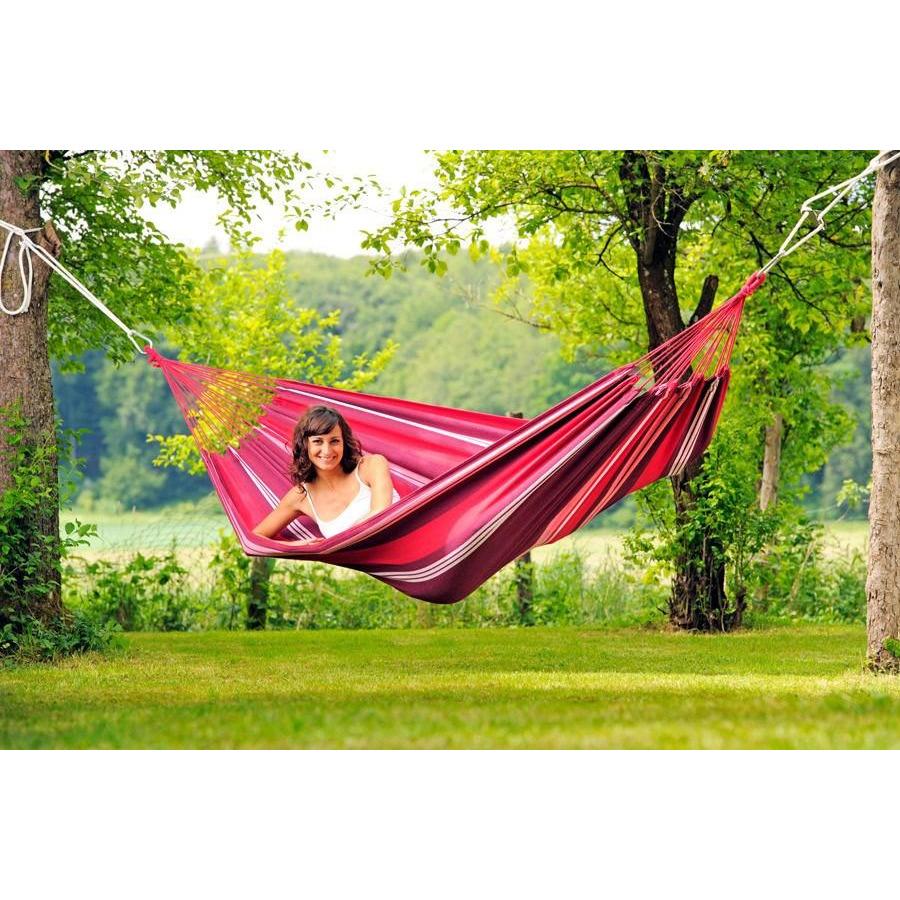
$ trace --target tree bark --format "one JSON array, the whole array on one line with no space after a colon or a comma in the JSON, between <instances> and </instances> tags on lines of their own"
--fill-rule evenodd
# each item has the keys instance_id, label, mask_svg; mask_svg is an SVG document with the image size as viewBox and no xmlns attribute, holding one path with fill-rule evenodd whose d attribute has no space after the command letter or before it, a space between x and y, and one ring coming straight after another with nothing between
<instances>
[{"instance_id":1,"label":"tree bark","mask_svg":"<svg viewBox=\"0 0 900 900\"><path fill-rule=\"evenodd\" d=\"M872 486L869 509L870 540L867 599L868 664L876 671L900 672L900 659L895 652L900 644L889 649L891 641L900 641L900 165L894 163L878 172L873 207L872 243L873 289L872 333Z\"/></svg>"},{"instance_id":2,"label":"tree bark","mask_svg":"<svg viewBox=\"0 0 900 900\"><path fill-rule=\"evenodd\" d=\"M534 624L533 604L534 596L534 568L530 550L515 560L514 565L514 579L516 594L516 607L519 624L529 626ZM524 419L524 413L520 411L511 411L506 413L513 418Z\"/></svg>"},{"instance_id":3,"label":"tree bark","mask_svg":"<svg viewBox=\"0 0 900 900\"><path fill-rule=\"evenodd\" d=\"M48 345L48 320L47 295L50 271L45 264L35 261L31 302L28 311L12 316L0 312L0 410L19 409L26 421L23 447L50 449L41 479L51 489L54 502L46 503L19 522L39 563L34 570L16 576L16 582L2 599L8 614L27 614L48 622L62 614L59 566L60 556L55 419ZM41 227L38 185L46 165L42 152L2 150L0 154L0 219L26 229ZM7 309L18 309L25 292L18 265L19 238L14 236L2 279L2 296ZM0 427L0 495L12 486L14 474L8 456L9 434ZM58 249L39 232L31 236L52 252Z\"/></svg>"},{"instance_id":4,"label":"tree bark","mask_svg":"<svg viewBox=\"0 0 900 900\"><path fill-rule=\"evenodd\" d=\"M636 151L625 151L620 169L628 217L626 228L637 257L639 280L648 332L649 350L654 349L684 329L675 281L676 253L680 225L692 204L676 185L666 184L665 173ZM729 630L740 624L745 606L741 595L730 608L725 591L725 550L715 535L690 526L691 513L700 499L695 480L702 466L702 458L669 480L673 490L678 547L669 605L669 621L674 628L690 630ZM718 285L716 276L708 276L704 283L693 321L711 308Z\"/></svg>"},{"instance_id":5,"label":"tree bark","mask_svg":"<svg viewBox=\"0 0 900 900\"><path fill-rule=\"evenodd\" d=\"M274 568L274 559L263 557L252 557L250 571L250 594L248 600L246 623L246 630L264 630L266 626L270 581L271 574Z\"/></svg>"},{"instance_id":6,"label":"tree bark","mask_svg":"<svg viewBox=\"0 0 900 900\"><path fill-rule=\"evenodd\" d=\"M690 520L692 511L700 498L695 481L702 467L702 457L671 478L674 497L676 530L680 541L674 564L675 570L669 602L669 621L672 626L681 630L704 631L730 631L740 626L745 608L745 598L743 593L737 595L730 606L725 587L725 552L721 541L715 534L691 526Z\"/></svg>"},{"instance_id":7,"label":"tree bark","mask_svg":"<svg viewBox=\"0 0 900 900\"><path fill-rule=\"evenodd\" d=\"M759 491L759 504L760 510L764 511L776 502L780 468L780 463L784 426L783 416L776 412L771 425L767 426L765 432L765 446L762 475Z\"/></svg>"}]
</instances>

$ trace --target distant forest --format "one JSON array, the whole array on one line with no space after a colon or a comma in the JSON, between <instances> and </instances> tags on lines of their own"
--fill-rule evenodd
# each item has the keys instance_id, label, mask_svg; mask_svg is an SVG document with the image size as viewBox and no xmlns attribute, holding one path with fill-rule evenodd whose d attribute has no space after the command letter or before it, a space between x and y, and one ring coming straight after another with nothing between
<instances>
[{"instance_id":1,"label":"distant forest","mask_svg":"<svg viewBox=\"0 0 900 900\"><path fill-rule=\"evenodd\" d=\"M452 257L447 276L438 279L412 260L408 270L388 279L367 275L368 261L363 256L347 260L317 254L287 253L288 292L296 306L322 311L340 310L339 332L347 365L357 354L375 352L389 340L397 342L397 353L370 390L375 393L497 413L521 412L533 416L609 370L602 346L583 348L574 360L563 359L558 338L499 311L490 301L498 271L489 261ZM65 428L83 430L76 454L83 459L83 474L74 505L82 509L156 508L206 495L210 488L206 479L152 466L157 446L146 443L146 434L184 432L181 416L160 373L140 360L117 369L98 351L81 357L82 373L62 374L58 364L53 367L58 412ZM871 468L869 389L871 355L866 347L852 349L827 364L836 380L835 396L853 415L857 423L851 444L836 448L827 464L808 479L807 509L817 517L832 518L839 514L835 498L845 478L865 485ZM626 524L630 518L627 505L602 517L607 523ZM179 348L161 346L162 352L177 353Z\"/></svg>"}]
</instances>

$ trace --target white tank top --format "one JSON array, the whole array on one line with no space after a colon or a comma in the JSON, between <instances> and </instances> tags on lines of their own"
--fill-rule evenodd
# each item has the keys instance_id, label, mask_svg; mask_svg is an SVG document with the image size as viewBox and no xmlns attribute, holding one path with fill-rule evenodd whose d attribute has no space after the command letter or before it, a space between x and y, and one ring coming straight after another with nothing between
<instances>
[{"instance_id":1,"label":"white tank top","mask_svg":"<svg viewBox=\"0 0 900 900\"><path fill-rule=\"evenodd\" d=\"M358 467L354 470L359 486L358 493L343 511L335 518L328 520L321 519L318 515L308 485L304 484L313 516L323 536L330 537L350 527L369 512L371 507L371 488L359 477ZM392 498L392 502L396 502L400 497L395 488Z\"/></svg>"}]
</instances>

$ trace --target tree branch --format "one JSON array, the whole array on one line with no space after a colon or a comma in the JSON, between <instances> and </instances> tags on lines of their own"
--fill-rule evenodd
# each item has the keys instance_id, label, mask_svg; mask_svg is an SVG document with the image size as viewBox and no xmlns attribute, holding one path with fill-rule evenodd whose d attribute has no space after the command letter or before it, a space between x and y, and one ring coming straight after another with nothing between
<instances>
[{"instance_id":1,"label":"tree branch","mask_svg":"<svg viewBox=\"0 0 900 900\"><path fill-rule=\"evenodd\" d=\"M625 281L625 277L614 271L605 260L604 256L613 239L624 227L620 224L615 227L608 233L607 238L597 257L597 262L602 265L606 270L619 279Z\"/></svg>"},{"instance_id":2,"label":"tree branch","mask_svg":"<svg viewBox=\"0 0 900 900\"><path fill-rule=\"evenodd\" d=\"M779 263L772 271L773 275L777 274L783 279L797 299L820 314L831 328L835 327L827 311L807 298ZM752 230L748 229L748 234L756 249L760 265L764 257L770 258L775 255L769 252Z\"/></svg>"},{"instance_id":3,"label":"tree branch","mask_svg":"<svg viewBox=\"0 0 900 900\"><path fill-rule=\"evenodd\" d=\"M711 274L705 278L697 306L689 322L690 326L708 314L711 310L719 284L718 276Z\"/></svg>"}]
</instances>

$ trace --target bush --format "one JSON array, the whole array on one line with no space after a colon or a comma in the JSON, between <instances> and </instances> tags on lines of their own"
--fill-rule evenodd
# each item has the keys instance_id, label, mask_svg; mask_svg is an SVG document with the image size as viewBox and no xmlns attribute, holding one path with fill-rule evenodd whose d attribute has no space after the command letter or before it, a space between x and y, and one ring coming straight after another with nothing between
<instances>
[{"instance_id":1,"label":"bush","mask_svg":"<svg viewBox=\"0 0 900 900\"><path fill-rule=\"evenodd\" d=\"M824 552L821 527L810 522L796 528L792 534L786 535L751 566L750 583L753 587L752 610L770 616L828 622L864 622L866 617L866 561L860 552L854 551L830 558Z\"/></svg>"},{"instance_id":2,"label":"bush","mask_svg":"<svg viewBox=\"0 0 900 900\"><path fill-rule=\"evenodd\" d=\"M44 623L32 617L23 617L0 628L0 661L7 665L41 662L53 662L65 657L81 653L106 651L118 645L117 636L118 628L113 623L98 621L86 610L76 610L50 623Z\"/></svg>"},{"instance_id":3,"label":"bush","mask_svg":"<svg viewBox=\"0 0 900 900\"><path fill-rule=\"evenodd\" d=\"M27 435L27 422L18 404L0 410L0 429L4 434L4 463L10 473L10 482L0 494L0 625L21 623L21 612L42 603L57 591L62 559L72 548L88 543L88 539L96 534L96 527L76 521L67 523L63 539L56 534L48 534L50 511L65 503L74 489L74 481L80 461L70 455L72 432L59 432L54 439L34 440ZM67 479L61 484L53 477L58 459L60 475Z\"/></svg>"},{"instance_id":4,"label":"bush","mask_svg":"<svg viewBox=\"0 0 900 900\"><path fill-rule=\"evenodd\" d=\"M652 578L639 576L635 570L619 568L612 562L592 568L578 552L561 552L543 564L531 564L533 601L527 623L522 619L517 588L523 569L511 565L494 576L460 604L436 605L413 600L375 579L320 563L276 562L268 582L267 626L273 629L353 629L435 627L512 627L527 624L635 624L658 618L658 609L664 602L664 588ZM81 561L81 566L69 566L66 573L66 600L101 622L114 623L124 630L243 629L251 596L251 562L232 535L222 536L210 563L211 587L198 588L172 551L159 557L139 554L121 563Z\"/></svg>"},{"instance_id":5,"label":"bush","mask_svg":"<svg viewBox=\"0 0 900 900\"><path fill-rule=\"evenodd\" d=\"M80 570L72 566L66 568L67 582L71 587L66 596L67 601L97 622L115 624L124 631L146 630L165 631L184 631L200 626L207 599L192 593L187 582L188 571L180 565L173 549L163 556L149 556L139 553L121 565L107 561L81 562Z\"/></svg>"},{"instance_id":6,"label":"bush","mask_svg":"<svg viewBox=\"0 0 900 900\"><path fill-rule=\"evenodd\" d=\"M618 566L609 559L601 566L591 567L578 551L567 550L558 554L545 565L537 568L535 590L535 623L545 625L584 624L643 624L658 617L665 603L666 589L651 575L642 576L632 567Z\"/></svg>"},{"instance_id":7,"label":"bush","mask_svg":"<svg viewBox=\"0 0 900 900\"><path fill-rule=\"evenodd\" d=\"M318 563L294 564L288 563L277 569L271 584L269 623L272 628L339 629L403 628L415 625L415 610L412 601L377 580L361 575L344 575L333 567Z\"/></svg>"}]
</instances>

